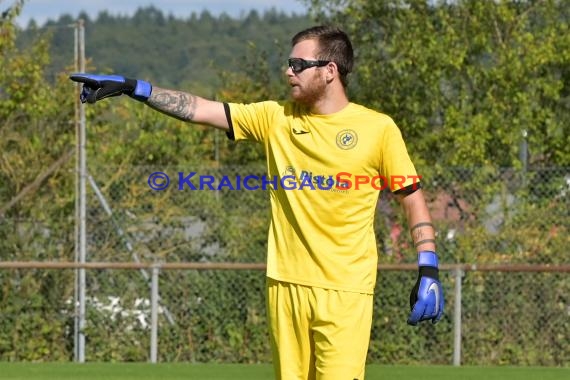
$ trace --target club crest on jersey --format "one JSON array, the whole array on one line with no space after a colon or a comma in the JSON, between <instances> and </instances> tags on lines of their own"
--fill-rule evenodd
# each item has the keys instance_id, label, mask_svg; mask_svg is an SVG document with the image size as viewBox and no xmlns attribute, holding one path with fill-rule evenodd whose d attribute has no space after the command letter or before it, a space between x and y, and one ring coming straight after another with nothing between
<instances>
[{"instance_id":1,"label":"club crest on jersey","mask_svg":"<svg viewBox=\"0 0 570 380\"><path fill-rule=\"evenodd\" d=\"M336 143L338 147L344 150L351 149L355 147L358 141L358 137L355 131L348 129L346 129L339 132L336 137Z\"/></svg>"}]
</instances>

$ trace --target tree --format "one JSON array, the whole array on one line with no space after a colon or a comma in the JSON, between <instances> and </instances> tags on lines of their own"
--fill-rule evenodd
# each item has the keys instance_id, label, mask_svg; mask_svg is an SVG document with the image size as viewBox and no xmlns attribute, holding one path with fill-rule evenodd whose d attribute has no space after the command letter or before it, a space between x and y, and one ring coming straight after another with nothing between
<instances>
[{"instance_id":1,"label":"tree","mask_svg":"<svg viewBox=\"0 0 570 380\"><path fill-rule=\"evenodd\" d=\"M28 50L20 51L15 45L16 31L14 19L19 14L23 1L15 1L0 21L0 153L0 260L41 260L47 258L69 260L73 257L73 204L74 176L70 164L73 153L74 130L73 125L73 87L65 85L62 76L53 86L45 82L42 72L49 61L48 46L45 40L38 40ZM72 295L72 273L64 272L38 274L33 271L1 271L0 280L4 285L0 291L6 317L2 322L0 357L4 360L60 360L69 358L68 343L66 332L67 316L59 311L69 309L65 302ZM23 341L31 343L32 350L25 348Z\"/></svg>"},{"instance_id":2,"label":"tree","mask_svg":"<svg viewBox=\"0 0 570 380\"><path fill-rule=\"evenodd\" d=\"M311 11L322 19L332 21L344 27L354 40L357 56L356 86L352 90L353 98L394 116L411 144L411 154L422 162L435 163L441 166L520 166L521 144L525 138L530 147L530 166L570 165L570 146L561 142L570 134L568 86L568 70L570 59L570 34L568 30L568 11L563 0L485 2L470 0L433 2L424 0L332 1L312 0Z\"/></svg>"}]
</instances>

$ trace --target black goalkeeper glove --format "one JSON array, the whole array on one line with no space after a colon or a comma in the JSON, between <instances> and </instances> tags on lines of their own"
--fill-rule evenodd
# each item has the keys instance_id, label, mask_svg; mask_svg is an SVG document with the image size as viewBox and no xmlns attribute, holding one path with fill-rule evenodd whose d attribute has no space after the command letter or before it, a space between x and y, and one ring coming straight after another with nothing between
<instances>
[{"instance_id":1,"label":"black goalkeeper glove","mask_svg":"<svg viewBox=\"0 0 570 380\"><path fill-rule=\"evenodd\" d=\"M81 103L94 103L105 98L125 94L137 100L145 102L150 97L152 90L151 84L145 81L127 78L117 75L99 75L83 73L75 73L69 76L72 81L83 83L83 87L80 97Z\"/></svg>"}]
</instances>

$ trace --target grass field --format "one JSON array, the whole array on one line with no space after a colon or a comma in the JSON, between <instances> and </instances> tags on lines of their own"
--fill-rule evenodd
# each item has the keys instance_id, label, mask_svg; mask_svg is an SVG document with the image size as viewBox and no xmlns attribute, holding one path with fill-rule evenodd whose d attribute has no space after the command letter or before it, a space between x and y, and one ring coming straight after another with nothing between
<instances>
[{"instance_id":1,"label":"grass field","mask_svg":"<svg viewBox=\"0 0 570 380\"><path fill-rule=\"evenodd\" d=\"M0 380L100 380L186 380L190 379L211 380L273 380L272 366L268 365L197 364L121 364L99 363L74 364L69 363L0 363ZM570 368L504 367L462 367L440 366L387 366L371 365L367 367L366 380L399 380L410 379L433 380L566 380L570 379Z\"/></svg>"}]
</instances>

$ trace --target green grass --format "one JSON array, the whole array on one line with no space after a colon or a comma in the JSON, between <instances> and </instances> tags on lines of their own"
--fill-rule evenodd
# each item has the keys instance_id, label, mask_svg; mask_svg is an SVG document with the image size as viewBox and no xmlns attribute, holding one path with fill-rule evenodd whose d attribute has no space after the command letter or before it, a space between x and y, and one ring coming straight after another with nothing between
<instances>
[{"instance_id":1,"label":"green grass","mask_svg":"<svg viewBox=\"0 0 570 380\"><path fill-rule=\"evenodd\" d=\"M0 379L7 380L104 380L187 380L191 379L210 380L269 380L274 378L271 365L198 364L126 364L96 363L77 364L67 363L0 363ZM462 367L440 366L389 366L369 365L367 369L366 380L403 380L407 379L414 380L532 380L570 380L570 368L526 367Z\"/></svg>"}]
</instances>

